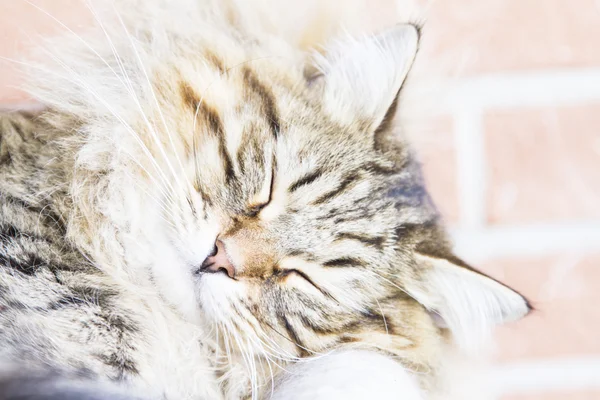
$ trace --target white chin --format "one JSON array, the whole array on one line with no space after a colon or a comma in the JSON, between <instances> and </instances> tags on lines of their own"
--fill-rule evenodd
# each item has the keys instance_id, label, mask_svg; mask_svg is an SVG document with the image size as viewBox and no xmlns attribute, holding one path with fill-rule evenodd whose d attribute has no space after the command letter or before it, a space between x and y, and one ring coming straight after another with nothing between
<instances>
[{"instance_id":1,"label":"white chin","mask_svg":"<svg viewBox=\"0 0 600 400\"><path fill-rule=\"evenodd\" d=\"M202 273L197 280L198 284L196 291L201 310L205 317L211 322L224 322L238 317L232 311L232 305L241 299L245 297L245 285L241 282L232 280L223 273Z\"/></svg>"}]
</instances>

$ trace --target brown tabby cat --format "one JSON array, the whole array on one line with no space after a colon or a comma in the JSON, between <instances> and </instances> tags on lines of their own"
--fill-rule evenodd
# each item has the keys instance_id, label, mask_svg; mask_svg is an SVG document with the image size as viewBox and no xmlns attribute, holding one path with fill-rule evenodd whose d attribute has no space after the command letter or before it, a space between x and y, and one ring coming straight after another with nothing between
<instances>
[{"instance_id":1,"label":"brown tabby cat","mask_svg":"<svg viewBox=\"0 0 600 400\"><path fill-rule=\"evenodd\" d=\"M249 9L197 0L119 0L102 11L92 8L98 19L86 37L69 34L45 45L46 61L35 65L30 88L46 109L39 115L9 114L0 118L0 358L11 371L23 368L43 378L47 370L73 382L112 382L153 399L229 399L269 397L282 389L269 384L285 374L286 366L327 357L328 351L360 348L382 353L407 372L421 398L445 397L444 374L448 350L476 348L494 324L523 317L530 309L524 297L476 271L453 255L439 216L424 187L418 164L406 143L394 134L392 121L418 48L419 28L405 23L371 37L338 39L321 55L311 56L290 41L262 28ZM382 388L375 399L407 398L409 387ZM105 398L95 390L87 394L62 394L63 398ZM351 385L336 392L335 398L354 398ZM347 373L339 367L326 369L324 376Z\"/></svg>"}]
</instances>

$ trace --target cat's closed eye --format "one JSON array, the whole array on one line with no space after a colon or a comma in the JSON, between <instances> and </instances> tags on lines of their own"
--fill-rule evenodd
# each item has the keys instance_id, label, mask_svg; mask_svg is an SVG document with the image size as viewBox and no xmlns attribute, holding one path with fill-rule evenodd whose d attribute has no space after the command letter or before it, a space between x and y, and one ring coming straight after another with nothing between
<instances>
[{"instance_id":1,"label":"cat's closed eye","mask_svg":"<svg viewBox=\"0 0 600 400\"><path fill-rule=\"evenodd\" d=\"M305 273L302 272L296 269L284 269L280 270L277 270L273 275L280 278L284 278L292 274L295 274L310 282L312 282Z\"/></svg>"},{"instance_id":2,"label":"cat's closed eye","mask_svg":"<svg viewBox=\"0 0 600 400\"><path fill-rule=\"evenodd\" d=\"M282 269L275 271L273 276L276 277L280 280L285 280L289 275L294 275L302 279L308 283L319 291L325 295L330 296L312 279L304 272L297 269Z\"/></svg>"},{"instance_id":3,"label":"cat's closed eye","mask_svg":"<svg viewBox=\"0 0 600 400\"><path fill-rule=\"evenodd\" d=\"M266 202L268 203L264 203L256 205L252 205L245 214L246 216L251 217L255 217L270 203Z\"/></svg>"},{"instance_id":4,"label":"cat's closed eye","mask_svg":"<svg viewBox=\"0 0 600 400\"><path fill-rule=\"evenodd\" d=\"M255 200L255 202L249 206L248 210L245 212L245 216L252 218L257 217L261 211L271 203L273 195L274 178L274 170L271 170L271 174L266 177L265 183L262 189L258 195L258 201Z\"/></svg>"}]
</instances>

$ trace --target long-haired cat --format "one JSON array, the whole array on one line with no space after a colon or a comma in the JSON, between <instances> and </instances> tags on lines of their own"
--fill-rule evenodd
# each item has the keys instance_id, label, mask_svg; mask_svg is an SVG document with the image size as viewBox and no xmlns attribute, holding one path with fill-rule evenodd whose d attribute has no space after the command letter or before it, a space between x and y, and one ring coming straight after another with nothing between
<instances>
[{"instance_id":1,"label":"long-haired cat","mask_svg":"<svg viewBox=\"0 0 600 400\"><path fill-rule=\"evenodd\" d=\"M231 4L201 0L109 0L89 6L97 22L84 37L70 32L41 46L43 61L33 64L29 88L45 108L39 115L9 114L2 116L0 136L0 359L9 371L6 376L26 382L22 386L65 382L65 389L117 385L135 395L169 399L316 398L315 389L332 384L330 397L357 398L356 385L336 379L357 377L366 364L380 369L372 376L376 398L444 398L449 353L475 349L495 324L524 317L530 307L521 295L482 274L453 255L438 214L425 189L416 160L405 140L394 134L393 120L418 49L420 29L412 24L400 24L370 37L341 36L319 53L310 53L276 29L277 16L262 14L243 2Z\"/></svg>"}]
</instances>

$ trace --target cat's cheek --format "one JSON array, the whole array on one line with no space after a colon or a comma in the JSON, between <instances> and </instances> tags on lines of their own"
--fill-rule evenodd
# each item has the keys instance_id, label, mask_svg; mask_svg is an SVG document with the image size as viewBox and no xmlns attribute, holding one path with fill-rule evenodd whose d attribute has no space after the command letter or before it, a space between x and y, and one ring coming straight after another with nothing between
<instances>
[{"instance_id":1,"label":"cat's cheek","mask_svg":"<svg viewBox=\"0 0 600 400\"><path fill-rule=\"evenodd\" d=\"M233 280L224 274L218 273L202 273L197 278L197 296L201 310L206 318L213 322L227 322L236 317L235 309L248 295L248 287L242 282Z\"/></svg>"}]
</instances>

